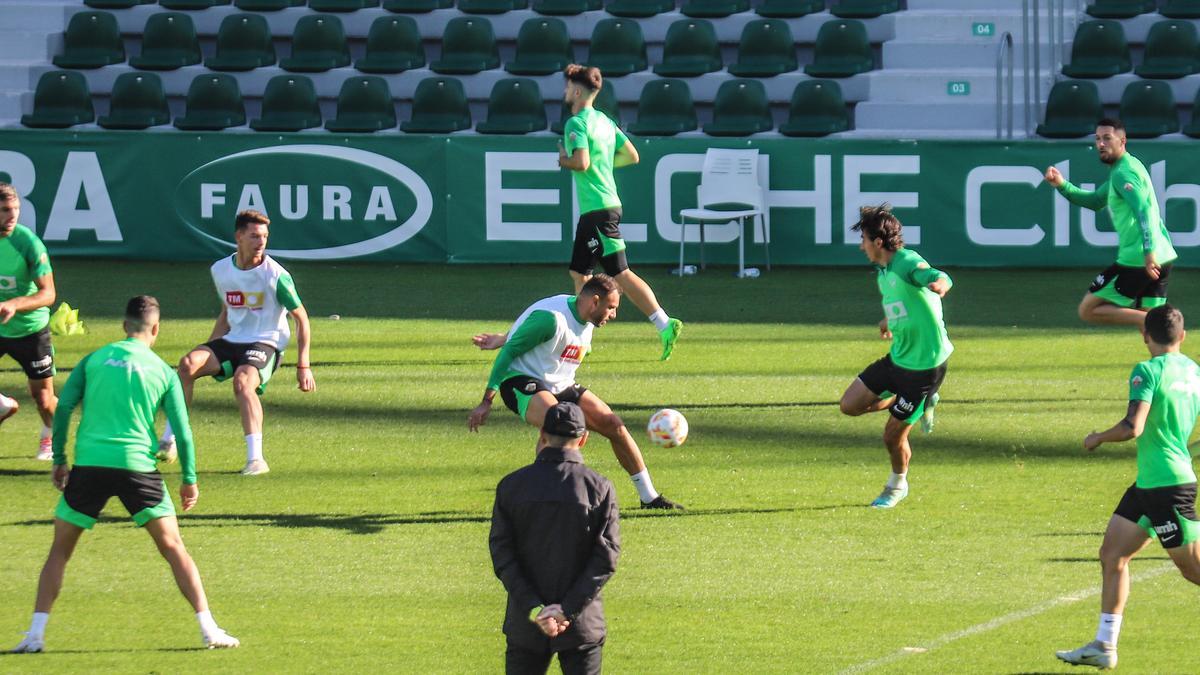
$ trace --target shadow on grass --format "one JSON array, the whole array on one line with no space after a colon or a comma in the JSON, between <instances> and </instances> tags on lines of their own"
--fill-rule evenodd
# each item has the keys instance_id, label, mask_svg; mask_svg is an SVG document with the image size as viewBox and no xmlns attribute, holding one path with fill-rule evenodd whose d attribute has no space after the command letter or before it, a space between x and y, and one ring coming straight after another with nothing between
<instances>
[{"instance_id":1,"label":"shadow on grass","mask_svg":"<svg viewBox=\"0 0 1200 675\"><path fill-rule=\"evenodd\" d=\"M1087 563L1098 564L1100 560L1096 557L1063 557L1059 558L1047 558L1046 562L1077 563ZM1169 561L1172 559L1168 556L1139 556L1134 559L1141 561Z\"/></svg>"},{"instance_id":2,"label":"shadow on grass","mask_svg":"<svg viewBox=\"0 0 1200 675\"><path fill-rule=\"evenodd\" d=\"M56 655L103 654L170 653L208 651L205 647L160 647L158 648L144 648L138 649L134 648L122 649L62 649L54 648L35 656L24 654L18 654L0 650L0 656L13 657L21 657L40 660Z\"/></svg>"}]
</instances>

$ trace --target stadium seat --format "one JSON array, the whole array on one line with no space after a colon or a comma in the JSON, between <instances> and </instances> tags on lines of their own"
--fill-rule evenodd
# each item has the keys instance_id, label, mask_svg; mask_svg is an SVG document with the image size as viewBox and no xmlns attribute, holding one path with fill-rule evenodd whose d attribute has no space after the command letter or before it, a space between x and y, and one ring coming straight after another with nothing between
<instances>
[{"instance_id":1,"label":"stadium seat","mask_svg":"<svg viewBox=\"0 0 1200 675\"><path fill-rule=\"evenodd\" d=\"M825 0L762 0L756 8L756 13L766 18L797 18L823 11L825 7Z\"/></svg>"},{"instance_id":2,"label":"stadium seat","mask_svg":"<svg viewBox=\"0 0 1200 675\"><path fill-rule=\"evenodd\" d=\"M84 4L89 7L97 9L125 9L137 6L143 4L154 4L155 0L85 0Z\"/></svg>"},{"instance_id":3,"label":"stadium seat","mask_svg":"<svg viewBox=\"0 0 1200 675\"><path fill-rule=\"evenodd\" d=\"M87 81L81 73L68 71L52 71L43 74L40 78L34 94L33 113L21 116L21 122L23 126L34 128L67 128L74 125L94 122L95 116Z\"/></svg>"},{"instance_id":4,"label":"stadium seat","mask_svg":"<svg viewBox=\"0 0 1200 675\"><path fill-rule=\"evenodd\" d=\"M1166 0L1159 10L1161 14L1166 17L1176 19L1193 19L1200 18L1200 0Z\"/></svg>"},{"instance_id":5,"label":"stadium seat","mask_svg":"<svg viewBox=\"0 0 1200 675\"><path fill-rule=\"evenodd\" d=\"M839 19L824 22L818 33L814 49L814 62L805 67L805 73L813 77L826 78L848 77L860 73L868 72L874 68L874 57L864 24L857 20Z\"/></svg>"},{"instance_id":6,"label":"stadium seat","mask_svg":"<svg viewBox=\"0 0 1200 675\"><path fill-rule=\"evenodd\" d=\"M723 66L720 46L712 23L703 19L686 19L673 22L669 27L664 41L662 62L653 67L654 74L667 77L694 77L720 70Z\"/></svg>"},{"instance_id":7,"label":"stadium seat","mask_svg":"<svg viewBox=\"0 0 1200 675\"><path fill-rule=\"evenodd\" d=\"M308 0L308 5L310 9L314 11L331 12L351 12L366 8L377 7L379 4L379 0Z\"/></svg>"},{"instance_id":8,"label":"stadium seat","mask_svg":"<svg viewBox=\"0 0 1200 675\"><path fill-rule=\"evenodd\" d=\"M408 16L381 16L373 21L368 33L365 56L356 62L355 67L362 72L382 74L392 74L423 67L426 62L422 41L416 21Z\"/></svg>"},{"instance_id":9,"label":"stadium seat","mask_svg":"<svg viewBox=\"0 0 1200 675\"><path fill-rule=\"evenodd\" d=\"M250 121L250 127L259 131L296 131L321 126L322 118L315 89L311 80L307 77L299 75L280 75L272 78L267 83L263 97L261 117Z\"/></svg>"},{"instance_id":10,"label":"stadium seat","mask_svg":"<svg viewBox=\"0 0 1200 675\"><path fill-rule=\"evenodd\" d=\"M675 7L674 0L611 0L605 8L608 13L617 16L631 18L647 18L662 13L673 11Z\"/></svg>"},{"instance_id":11,"label":"stadium seat","mask_svg":"<svg viewBox=\"0 0 1200 675\"><path fill-rule=\"evenodd\" d=\"M499 81L493 86L488 105L487 120L476 125L476 131L485 134L523 134L547 129L547 121L543 99L537 82L528 78L507 78Z\"/></svg>"},{"instance_id":12,"label":"stadium seat","mask_svg":"<svg viewBox=\"0 0 1200 675\"><path fill-rule=\"evenodd\" d=\"M574 51L566 25L562 20L551 17L530 18L522 24L517 37L515 58L505 65L505 71L517 75L547 75L560 72L568 65L575 62Z\"/></svg>"},{"instance_id":13,"label":"stadium seat","mask_svg":"<svg viewBox=\"0 0 1200 675\"><path fill-rule=\"evenodd\" d=\"M739 77L770 77L799 69L793 36L787 23L779 19L759 19L747 23L744 27L738 45L738 60L727 68L730 73Z\"/></svg>"},{"instance_id":14,"label":"stadium seat","mask_svg":"<svg viewBox=\"0 0 1200 675\"><path fill-rule=\"evenodd\" d=\"M646 45L640 25L636 21L627 19L604 19L597 23L591 35L587 65L599 68L605 77L625 75L647 69Z\"/></svg>"},{"instance_id":15,"label":"stadium seat","mask_svg":"<svg viewBox=\"0 0 1200 675\"><path fill-rule=\"evenodd\" d=\"M1116 74L1130 71L1132 67L1129 48L1120 22L1109 20L1093 20L1084 22L1077 28L1072 47L1070 63L1063 65L1062 74L1074 78L1105 78Z\"/></svg>"},{"instance_id":16,"label":"stadium seat","mask_svg":"<svg viewBox=\"0 0 1200 675\"><path fill-rule=\"evenodd\" d=\"M336 118L325 123L325 128L332 132L373 132L386 129L394 129L397 125L395 107L389 86L383 78L375 76L348 77L343 83L338 97Z\"/></svg>"},{"instance_id":17,"label":"stadium seat","mask_svg":"<svg viewBox=\"0 0 1200 675\"><path fill-rule=\"evenodd\" d=\"M202 57L199 43L193 22L189 15L177 12L153 13L147 20L143 33L141 54L130 59L130 65L135 68L147 70L174 70L185 66L199 64Z\"/></svg>"},{"instance_id":18,"label":"stadium seat","mask_svg":"<svg viewBox=\"0 0 1200 675\"><path fill-rule=\"evenodd\" d=\"M427 13L439 9L449 8L453 6L453 0L383 0L383 7L385 10L397 13Z\"/></svg>"},{"instance_id":19,"label":"stadium seat","mask_svg":"<svg viewBox=\"0 0 1200 675\"><path fill-rule=\"evenodd\" d=\"M274 65L277 61L268 23L265 18L257 14L246 13L228 15L221 23L216 38L216 54L205 60L205 66L211 70L224 71L247 71L255 68Z\"/></svg>"},{"instance_id":20,"label":"stadium seat","mask_svg":"<svg viewBox=\"0 0 1200 675\"><path fill-rule=\"evenodd\" d=\"M1119 19L1132 18L1141 14L1156 11L1156 0L1096 0L1086 7L1086 13L1096 18Z\"/></svg>"},{"instance_id":21,"label":"stadium seat","mask_svg":"<svg viewBox=\"0 0 1200 675\"><path fill-rule=\"evenodd\" d=\"M179 129L189 131L209 130L216 131L246 124L245 107L237 79L230 75L219 73L200 75L194 78L189 88L187 96L185 115L174 120L174 126Z\"/></svg>"},{"instance_id":22,"label":"stadium seat","mask_svg":"<svg viewBox=\"0 0 1200 675\"><path fill-rule=\"evenodd\" d=\"M748 11L750 7L750 0L684 0L680 10L682 14L695 18L723 18L733 14Z\"/></svg>"},{"instance_id":23,"label":"stadium seat","mask_svg":"<svg viewBox=\"0 0 1200 675\"><path fill-rule=\"evenodd\" d=\"M897 12L900 8L900 0L836 0L830 9L831 14L840 18L852 18L856 19L873 18L889 13Z\"/></svg>"},{"instance_id":24,"label":"stadium seat","mask_svg":"<svg viewBox=\"0 0 1200 675\"><path fill-rule=\"evenodd\" d=\"M161 80L156 73L125 73L117 77L112 87L109 115L98 117L97 123L103 128L112 129L138 130L165 124L170 121L170 113Z\"/></svg>"},{"instance_id":25,"label":"stadium seat","mask_svg":"<svg viewBox=\"0 0 1200 675\"><path fill-rule=\"evenodd\" d=\"M527 0L458 0L457 9L461 12L471 14L500 14L519 9L525 9L527 6Z\"/></svg>"},{"instance_id":26,"label":"stadium seat","mask_svg":"<svg viewBox=\"0 0 1200 675\"><path fill-rule=\"evenodd\" d=\"M1060 81L1055 84L1048 95L1044 123L1038 125L1036 131L1039 136L1050 138L1082 138L1095 132L1096 124L1103 116L1103 108L1096 85L1088 81Z\"/></svg>"},{"instance_id":27,"label":"stadium seat","mask_svg":"<svg viewBox=\"0 0 1200 675\"><path fill-rule=\"evenodd\" d=\"M76 13L72 16L64 36L64 48L63 53L54 57L53 64L61 68L82 69L92 69L125 61L125 50L118 23L114 15L107 12L95 12L88 11Z\"/></svg>"},{"instance_id":28,"label":"stadium seat","mask_svg":"<svg viewBox=\"0 0 1200 675\"><path fill-rule=\"evenodd\" d=\"M1154 138L1163 134L1179 132L1180 127L1174 97L1170 86L1160 81L1133 81L1125 89L1120 102L1119 117L1125 125L1127 136L1131 138Z\"/></svg>"},{"instance_id":29,"label":"stadium seat","mask_svg":"<svg viewBox=\"0 0 1200 675\"><path fill-rule=\"evenodd\" d=\"M774 125L769 106L769 100L764 86L761 81L748 79L734 79L722 83L716 95L713 106L713 121L705 125L703 129L706 134L714 136L746 136L754 133L772 130Z\"/></svg>"},{"instance_id":30,"label":"stadium seat","mask_svg":"<svg viewBox=\"0 0 1200 675\"><path fill-rule=\"evenodd\" d=\"M645 136L672 136L679 133L696 130L699 126L694 103L687 83L683 80L665 78L650 81L643 87L638 104L637 120L627 128L630 133Z\"/></svg>"},{"instance_id":31,"label":"stadium seat","mask_svg":"<svg viewBox=\"0 0 1200 675\"><path fill-rule=\"evenodd\" d=\"M159 5L165 9L190 11L191 10L202 10L221 5L229 5L232 0L159 0Z\"/></svg>"},{"instance_id":32,"label":"stadium seat","mask_svg":"<svg viewBox=\"0 0 1200 675\"><path fill-rule=\"evenodd\" d=\"M786 136L817 137L848 130L850 125L848 114L840 86L837 82L830 80L810 80L799 83L795 89L790 103L789 118L778 130Z\"/></svg>"},{"instance_id":33,"label":"stadium seat","mask_svg":"<svg viewBox=\"0 0 1200 675\"><path fill-rule=\"evenodd\" d=\"M296 23L291 42L292 48L291 56L280 60L280 65L283 69L294 72L322 72L349 65L351 61L350 55L341 20L335 16L315 15L308 15L300 18Z\"/></svg>"},{"instance_id":34,"label":"stadium seat","mask_svg":"<svg viewBox=\"0 0 1200 675\"><path fill-rule=\"evenodd\" d=\"M1140 78L1174 79L1195 73L1200 69L1200 39L1198 39L1196 25L1189 21L1172 20L1155 22L1151 28L1145 44L1143 61L1134 71Z\"/></svg>"},{"instance_id":35,"label":"stadium seat","mask_svg":"<svg viewBox=\"0 0 1200 675\"><path fill-rule=\"evenodd\" d=\"M450 20L446 25L442 38L442 57L431 64L430 69L439 74L471 74L500 67L500 60L498 48L491 23L487 19L474 17L459 17Z\"/></svg>"},{"instance_id":36,"label":"stadium seat","mask_svg":"<svg viewBox=\"0 0 1200 675\"><path fill-rule=\"evenodd\" d=\"M449 133L470 128L472 124L470 110L462 83L458 80L453 78L432 77L422 80L417 86L413 98L411 119L401 123L400 128L407 133Z\"/></svg>"},{"instance_id":37,"label":"stadium seat","mask_svg":"<svg viewBox=\"0 0 1200 675\"><path fill-rule=\"evenodd\" d=\"M577 15L587 11L599 10L603 8L603 0L533 0L531 10L544 15Z\"/></svg>"},{"instance_id":38,"label":"stadium seat","mask_svg":"<svg viewBox=\"0 0 1200 675\"><path fill-rule=\"evenodd\" d=\"M594 109L605 113L618 126L622 127L619 104L612 82L605 80L593 104ZM562 134L565 128L565 123L571 116L570 107L564 102L559 120L551 124L551 131L557 134Z\"/></svg>"},{"instance_id":39,"label":"stadium seat","mask_svg":"<svg viewBox=\"0 0 1200 675\"><path fill-rule=\"evenodd\" d=\"M1198 91L1196 98L1192 106L1192 117L1188 124L1181 130L1184 134L1192 138L1200 138L1200 91Z\"/></svg>"},{"instance_id":40,"label":"stadium seat","mask_svg":"<svg viewBox=\"0 0 1200 675\"><path fill-rule=\"evenodd\" d=\"M243 11L278 11L289 7L300 6L304 6L306 0L234 0L234 6Z\"/></svg>"}]
</instances>

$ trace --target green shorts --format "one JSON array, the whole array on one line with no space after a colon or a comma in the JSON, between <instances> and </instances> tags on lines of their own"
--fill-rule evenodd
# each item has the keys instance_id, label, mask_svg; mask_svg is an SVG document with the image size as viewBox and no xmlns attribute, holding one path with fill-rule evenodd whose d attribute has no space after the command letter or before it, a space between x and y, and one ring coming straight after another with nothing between
<instances>
[{"instance_id":1,"label":"green shorts","mask_svg":"<svg viewBox=\"0 0 1200 675\"><path fill-rule=\"evenodd\" d=\"M1120 307L1140 309L1149 309L1165 304L1172 264L1162 265L1158 280L1151 280L1143 267L1129 267L1114 264L1100 273L1089 287L1088 292L1104 300Z\"/></svg>"},{"instance_id":2,"label":"green shorts","mask_svg":"<svg viewBox=\"0 0 1200 675\"><path fill-rule=\"evenodd\" d=\"M524 375L518 375L505 379L501 384L499 390L501 399L510 410L520 416L522 420L526 420L526 414L530 400L540 391L551 392L559 402L569 402L578 404L582 396L588 390L580 384L572 384L557 394L553 394L549 385L542 380Z\"/></svg>"},{"instance_id":3,"label":"green shorts","mask_svg":"<svg viewBox=\"0 0 1200 675\"><path fill-rule=\"evenodd\" d=\"M67 485L60 499L55 513L56 517L84 529L91 529L97 521L101 512L110 498L115 496L119 499L139 527L154 519L175 515L175 511L168 491L159 472L136 472L124 469L76 465L71 469Z\"/></svg>"}]
</instances>

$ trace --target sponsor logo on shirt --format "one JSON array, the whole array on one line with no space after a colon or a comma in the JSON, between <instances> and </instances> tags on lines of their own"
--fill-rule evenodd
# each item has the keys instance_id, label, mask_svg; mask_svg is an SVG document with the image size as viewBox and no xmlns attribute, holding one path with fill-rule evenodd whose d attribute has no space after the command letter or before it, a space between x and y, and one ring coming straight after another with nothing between
<instances>
[{"instance_id":1,"label":"sponsor logo on shirt","mask_svg":"<svg viewBox=\"0 0 1200 675\"><path fill-rule=\"evenodd\" d=\"M1142 385L1144 381L1140 375L1134 375L1131 380L1131 386L1138 387Z\"/></svg>"},{"instance_id":2,"label":"sponsor logo on shirt","mask_svg":"<svg viewBox=\"0 0 1200 675\"><path fill-rule=\"evenodd\" d=\"M11 291L17 289L17 281L15 276L0 276L0 291Z\"/></svg>"},{"instance_id":3,"label":"sponsor logo on shirt","mask_svg":"<svg viewBox=\"0 0 1200 675\"><path fill-rule=\"evenodd\" d=\"M112 367L139 373L143 372L143 369L141 365L124 360L125 359L108 358L104 363L105 366ZM42 361L50 361L50 357L48 357ZM33 364L37 365L40 361Z\"/></svg>"},{"instance_id":4,"label":"sponsor logo on shirt","mask_svg":"<svg viewBox=\"0 0 1200 675\"><path fill-rule=\"evenodd\" d=\"M263 308L264 293L256 291L246 291L235 290L231 291L226 291L226 301L229 306L235 308L244 308L253 310L257 310Z\"/></svg>"},{"instance_id":5,"label":"sponsor logo on shirt","mask_svg":"<svg viewBox=\"0 0 1200 675\"><path fill-rule=\"evenodd\" d=\"M560 360L562 360L577 363L581 363L583 356L583 348L579 345L568 345L559 356Z\"/></svg>"}]
</instances>

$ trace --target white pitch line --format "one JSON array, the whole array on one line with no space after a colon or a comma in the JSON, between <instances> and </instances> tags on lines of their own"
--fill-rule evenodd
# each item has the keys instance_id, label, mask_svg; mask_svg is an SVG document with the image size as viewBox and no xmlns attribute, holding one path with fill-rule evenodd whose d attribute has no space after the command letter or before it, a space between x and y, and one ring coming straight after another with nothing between
<instances>
[{"instance_id":1,"label":"white pitch line","mask_svg":"<svg viewBox=\"0 0 1200 675\"><path fill-rule=\"evenodd\" d=\"M903 648L890 654L852 666L842 671L842 675L861 673L895 662L906 657L929 652L961 639L987 632L1011 623L1038 615L1063 605L1075 603L1101 594L1101 587L1097 586L1064 595L1025 609L1016 611L964 629L941 636L921 646ZM1139 582L1154 578L1175 570L1175 565L1167 565L1131 576L1131 582Z\"/></svg>"}]
</instances>

